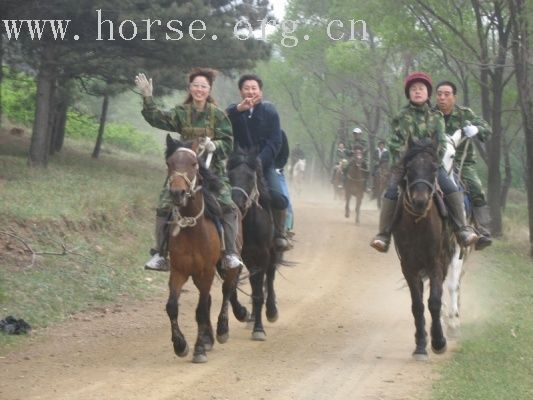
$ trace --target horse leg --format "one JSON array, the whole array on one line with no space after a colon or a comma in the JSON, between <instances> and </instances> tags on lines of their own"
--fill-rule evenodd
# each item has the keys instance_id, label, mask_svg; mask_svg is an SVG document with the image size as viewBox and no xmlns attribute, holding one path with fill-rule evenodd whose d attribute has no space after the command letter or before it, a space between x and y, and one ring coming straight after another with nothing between
<instances>
[{"instance_id":1,"label":"horse leg","mask_svg":"<svg viewBox=\"0 0 533 400\"><path fill-rule=\"evenodd\" d=\"M264 299L263 285L265 272L263 266L253 268L250 272L250 282L252 289L252 294L253 310L252 314L254 318L254 322L252 334L252 339L258 341L262 341L266 340L266 336L262 322L262 310Z\"/></svg>"},{"instance_id":2,"label":"horse leg","mask_svg":"<svg viewBox=\"0 0 533 400\"><path fill-rule=\"evenodd\" d=\"M356 197L356 218L355 222L357 225L360 224L360 209L362 201L363 196L362 194L357 196Z\"/></svg>"},{"instance_id":3,"label":"horse leg","mask_svg":"<svg viewBox=\"0 0 533 400\"><path fill-rule=\"evenodd\" d=\"M441 321L441 309L442 301L441 303L443 288L443 276L439 269L430 279L430 293L428 301L428 307L432 318L431 333L431 344L433 352L437 354L440 354L446 351L446 339L444 336Z\"/></svg>"},{"instance_id":4,"label":"horse leg","mask_svg":"<svg viewBox=\"0 0 533 400\"><path fill-rule=\"evenodd\" d=\"M229 301L234 293L236 299L236 286L240 272L240 268L235 268L224 271L224 279L222 289L223 296L221 309L218 317L216 338L219 343L225 343L229 337L228 313Z\"/></svg>"},{"instance_id":5,"label":"horse leg","mask_svg":"<svg viewBox=\"0 0 533 400\"><path fill-rule=\"evenodd\" d=\"M448 320L448 334L453 337L458 335L460 324L459 314L460 288L460 282L462 273L463 261L461 257L461 250L460 246L456 244L455 247L455 251L451 262L448 269L447 280L447 287L449 295L449 309L447 314Z\"/></svg>"},{"instance_id":6,"label":"horse leg","mask_svg":"<svg viewBox=\"0 0 533 400\"><path fill-rule=\"evenodd\" d=\"M206 351L210 351L214 343L214 338L213 331L210 319L210 313L211 301L210 290L214 275L214 270L211 274L204 270L201 279L197 276L193 277L194 282L199 291L199 299L196 311L196 320L198 327L197 339L195 344L193 358L193 363L203 363L207 362L207 358Z\"/></svg>"},{"instance_id":7,"label":"horse leg","mask_svg":"<svg viewBox=\"0 0 533 400\"><path fill-rule=\"evenodd\" d=\"M428 357L426 349L427 343L426 339L424 311L423 296L423 283L421 279L417 274L413 276L405 276L410 290L412 305L412 312L415 322L415 339L416 347L413 353L414 360L427 360Z\"/></svg>"},{"instance_id":8,"label":"horse leg","mask_svg":"<svg viewBox=\"0 0 533 400\"><path fill-rule=\"evenodd\" d=\"M169 295L166 306L166 311L171 323L171 337L175 354L180 357L184 357L189 353L189 348L183 333L180 331L178 323L178 301L182 287L188 278L178 273L171 270L169 280Z\"/></svg>"},{"instance_id":9,"label":"horse leg","mask_svg":"<svg viewBox=\"0 0 533 400\"><path fill-rule=\"evenodd\" d=\"M267 293L266 306L266 315L269 322L276 322L279 316L278 311L276 304L276 295L274 289L274 282L276 270L276 263L271 262L268 267L266 274ZM272 257L274 260L275 255Z\"/></svg>"},{"instance_id":10,"label":"horse leg","mask_svg":"<svg viewBox=\"0 0 533 400\"><path fill-rule=\"evenodd\" d=\"M346 190L345 197L345 218L349 218L350 214L350 206L351 194L347 191Z\"/></svg>"}]
</instances>

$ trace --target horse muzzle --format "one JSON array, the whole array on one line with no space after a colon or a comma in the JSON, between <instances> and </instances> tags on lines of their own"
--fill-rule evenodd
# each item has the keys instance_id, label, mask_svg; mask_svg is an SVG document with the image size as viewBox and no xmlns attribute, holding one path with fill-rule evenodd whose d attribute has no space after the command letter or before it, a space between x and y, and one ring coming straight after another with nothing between
<instances>
[{"instance_id":1,"label":"horse muzzle","mask_svg":"<svg viewBox=\"0 0 533 400\"><path fill-rule=\"evenodd\" d=\"M185 207L187 204L188 199L192 196L190 193L183 189L170 189L170 194L172 201L173 204L178 207Z\"/></svg>"}]
</instances>

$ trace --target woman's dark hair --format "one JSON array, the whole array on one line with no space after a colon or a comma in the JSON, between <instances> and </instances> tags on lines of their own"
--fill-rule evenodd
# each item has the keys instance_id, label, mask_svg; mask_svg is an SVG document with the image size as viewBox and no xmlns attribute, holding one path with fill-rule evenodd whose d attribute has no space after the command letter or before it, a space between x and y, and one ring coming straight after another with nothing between
<instances>
[{"instance_id":1,"label":"woman's dark hair","mask_svg":"<svg viewBox=\"0 0 533 400\"><path fill-rule=\"evenodd\" d=\"M216 70L210 68L206 68L196 67L191 70L188 76L188 84L190 85L195 78L199 76L205 77L211 87L212 87L217 74ZM184 104L192 103L193 99L191 94L189 92ZM210 94L206 100L209 103L217 104Z\"/></svg>"},{"instance_id":2,"label":"woman's dark hair","mask_svg":"<svg viewBox=\"0 0 533 400\"><path fill-rule=\"evenodd\" d=\"M241 76L238 82L238 87L240 91L245 81L252 80L256 81L258 84L260 89L262 89L263 85L263 83L260 77L254 74L246 74Z\"/></svg>"}]
</instances>

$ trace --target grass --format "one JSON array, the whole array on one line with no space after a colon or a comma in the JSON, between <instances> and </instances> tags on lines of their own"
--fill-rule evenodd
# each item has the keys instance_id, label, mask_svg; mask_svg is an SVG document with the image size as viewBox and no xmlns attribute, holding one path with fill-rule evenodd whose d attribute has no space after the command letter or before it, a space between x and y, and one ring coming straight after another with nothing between
<instances>
[{"instance_id":1,"label":"grass","mask_svg":"<svg viewBox=\"0 0 533 400\"><path fill-rule=\"evenodd\" d=\"M527 232L523 211L525 205L509 207L505 217L506 234L504 239L498 241L490 248L484 251L487 262L482 265L482 271L477 271L474 279L470 279L467 290L476 291L483 307L488 307L490 315L482 324L474 322L463 326L460 347L450 362L440 369L441 379L434 384L433 400L528 400L533 398L533 295L531 288L533 284L533 263L527 256L529 249L528 236L520 232Z\"/></svg>"},{"instance_id":2,"label":"grass","mask_svg":"<svg viewBox=\"0 0 533 400\"><path fill-rule=\"evenodd\" d=\"M152 274L148 277L141 267L148 256L148 250L152 243L154 211L165 173L162 157L140 157L113 149L103 154L98 161L90 158L92 144L88 143L68 141L63 151L51 158L48 169L29 170L26 165L28 137L14 137L0 131L0 229L0 273L0 319L10 314L23 319L37 329L67 318L77 312L133 298L140 299L165 286L166 274ZM24 342L26 337L11 337L0 333L0 354ZM36 262L30 268L31 256L24 246L22 240L38 252L61 253L66 249L66 254L36 256ZM6 232L18 237L7 236Z\"/></svg>"}]
</instances>

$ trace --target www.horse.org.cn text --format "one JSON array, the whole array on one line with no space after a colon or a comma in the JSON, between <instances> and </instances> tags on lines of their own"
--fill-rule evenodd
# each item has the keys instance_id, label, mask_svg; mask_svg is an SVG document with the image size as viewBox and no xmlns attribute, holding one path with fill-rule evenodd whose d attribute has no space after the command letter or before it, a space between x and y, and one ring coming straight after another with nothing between
<instances>
[{"instance_id":1,"label":"www.horse.org.cn text","mask_svg":"<svg viewBox=\"0 0 533 400\"><path fill-rule=\"evenodd\" d=\"M215 34L209 34L207 24L201 19L196 19L187 24L178 19L172 19L165 21L158 18L154 19L144 19L137 21L126 19L119 22L108 19L103 14L101 9L96 9L97 19L96 41L135 40L152 41L157 40L176 41L189 38L196 41L209 40L216 41L219 37ZM73 21L69 19L46 20L12 19L2 21L2 26L8 40L17 40L27 35L32 40L54 39L59 41L71 39L80 40L80 35L68 35L69 24ZM233 38L243 41L251 39L264 40L276 29L279 34L279 44L288 48L297 46L301 39L305 41L310 39L309 34L297 35L298 27L303 25L296 21L289 20L279 21L265 19L256 21L260 23L258 28L254 29L249 21L245 19L237 20L231 29ZM351 20L332 19L316 22L312 25L320 26L326 36L333 41L343 40L347 41L360 40L365 41L369 39L365 20Z\"/></svg>"}]
</instances>

